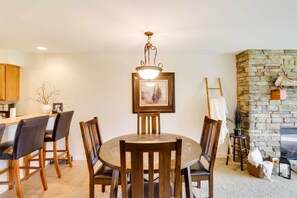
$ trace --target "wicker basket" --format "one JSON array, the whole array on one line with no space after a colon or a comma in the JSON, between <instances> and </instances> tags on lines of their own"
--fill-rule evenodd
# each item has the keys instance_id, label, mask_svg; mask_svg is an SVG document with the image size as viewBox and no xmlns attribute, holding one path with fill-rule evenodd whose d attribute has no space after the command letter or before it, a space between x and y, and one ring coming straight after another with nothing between
<instances>
[{"instance_id":1,"label":"wicker basket","mask_svg":"<svg viewBox=\"0 0 297 198\"><path fill-rule=\"evenodd\" d=\"M260 178L264 178L264 174L263 171L262 166L259 165L257 168L253 165L247 160L247 169L249 174L255 177ZM264 158L263 161L272 161L272 158L270 157L266 157L268 158Z\"/></svg>"}]
</instances>

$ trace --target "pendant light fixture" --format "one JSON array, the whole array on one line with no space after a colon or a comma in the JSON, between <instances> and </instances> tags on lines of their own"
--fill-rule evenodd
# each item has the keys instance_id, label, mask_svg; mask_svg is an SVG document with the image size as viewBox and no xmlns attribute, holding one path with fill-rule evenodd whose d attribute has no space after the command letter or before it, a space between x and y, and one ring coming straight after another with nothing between
<instances>
[{"instance_id":1,"label":"pendant light fixture","mask_svg":"<svg viewBox=\"0 0 297 198\"><path fill-rule=\"evenodd\" d=\"M135 68L142 79L151 80L156 78L163 69L162 70L163 65L162 63L158 63L158 65L156 65L157 49L151 42L151 37L153 34L153 32L148 32L150 31L143 33L148 37L147 42L144 47L144 60L141 60L140 65L142 65ZM154 55L153 64L151 64L151 52L153 53L154 51Z\"/></svg>"}]
</instances>

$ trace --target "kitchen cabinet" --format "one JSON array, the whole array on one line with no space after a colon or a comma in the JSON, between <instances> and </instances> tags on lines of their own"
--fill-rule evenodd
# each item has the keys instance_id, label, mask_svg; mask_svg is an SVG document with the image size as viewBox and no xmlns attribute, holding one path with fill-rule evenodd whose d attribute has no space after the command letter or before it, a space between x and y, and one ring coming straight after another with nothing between
<instances>
[{"instance_id":1,"label":"kitchen cabinet","mask_svg":"<svg viewBox=\"0 0 297 198\"><path fill-rule=\"evenodd\" d=\"M20 67L8 64L0 64L0 101L17 101L19 100L20 84Z\"/></svg>"}]
</instances>

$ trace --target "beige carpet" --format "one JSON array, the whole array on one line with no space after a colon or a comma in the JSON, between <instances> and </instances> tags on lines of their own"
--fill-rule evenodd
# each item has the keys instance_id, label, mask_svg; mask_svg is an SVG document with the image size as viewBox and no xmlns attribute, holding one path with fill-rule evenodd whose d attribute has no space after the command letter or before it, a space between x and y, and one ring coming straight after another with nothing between
<instances>
[{"instance_id":1,"label":"beige carpet","mask_svg":"<svg viewBox=\"0 0 297 198\"><path fill-rule=\"evenodd\" d=\"M235 164L234 169L230 163L227 167L225 164L225 160L219 159L216 164L215 170L214 181L214 196L220 198L240 197L245 198L297 198L297 174L294 172L292 172L292 179L290 180L280 177L273 173L272 177L273 182L265 179L260 179L249 175L247 170L241 171L239 164ZM200 190L196 189L195 194L199 197L207 197L208 184L205 182Z\"/></svg>"},{"instance_id":2,"label":"beige carpet","mask_svg":"<svg viewBox=\"0 0 297 198\"><path fill-rule=\"evenodd\" d=\"M273 181L269 181L264 179L259 179L251 176L245 171L241 171L239 165L236 165L234 170L231 165L226 166L223 159L219 159L216 164L215 171L215 182L214 186L215 192L214 191L215 197L220 198L244 197L249 198L293 198L297 197L297 174L292 172L292 179L288 180L275 175L272 176ZM61 166L62 175L61 179L57 179L53 165L48 165L46 169L47 180L49 188L48 191L43 191L39 175L35 175L29 180L25 181L22 185L25 198L88 198L88 173L86 163L85 161L74 161L72 169L64 165ZM197 197L208 197L208 186L207 182L202 182L202 188L200 189L194 188L194 192ZM108 187L106 192L101 194L101 186L96 186L96 198L108 198L109 196ZM7 191L0 195L0 198L11 198L16 197L15 190Z\"/></svg>"}]
</instances>

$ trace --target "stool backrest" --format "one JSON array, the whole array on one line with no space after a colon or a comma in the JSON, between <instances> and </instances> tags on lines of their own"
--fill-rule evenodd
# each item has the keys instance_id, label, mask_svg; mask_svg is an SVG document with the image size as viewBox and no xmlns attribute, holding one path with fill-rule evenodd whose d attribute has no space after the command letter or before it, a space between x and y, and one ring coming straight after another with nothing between
<instances>
[{"instance_id":1,"label":"stool backrest","mask_svg":"<svg viewBox=\"0 0 297 198\"><path fill-rule=\"evenodd\" d=\"M74 112L75 111L68 111L66 112L58 113L56 118L53 130L53 136L52 136L54 141L56 141L69 135L70 126L71 122Z\"/></svg>"},{"instance_id":2,"label":"stool backrest","mask_svg":"<svg viewBox=\"0 0 297 198\"><path fill-rule=\"evenodd\" d=\"M4 133L5 127L6 126L3 122L1 125L0 123L0 141L1 143L2 139Z\"/></svg>"},{"instance_id":3,"label":"stool backrest","mask_svg":"<svg viewBox=\"0 0 297 198\"><path fill-rule=\"evenodd\" d=\"M26 119L21 120L18 125L17 128L14 141L13 150L13 159L17 159L42 148L43 148L43 143L46 127L48 122L49 116L41 116L43 117L38 117L34 118Z\"/></svg>"}]
</instances>

